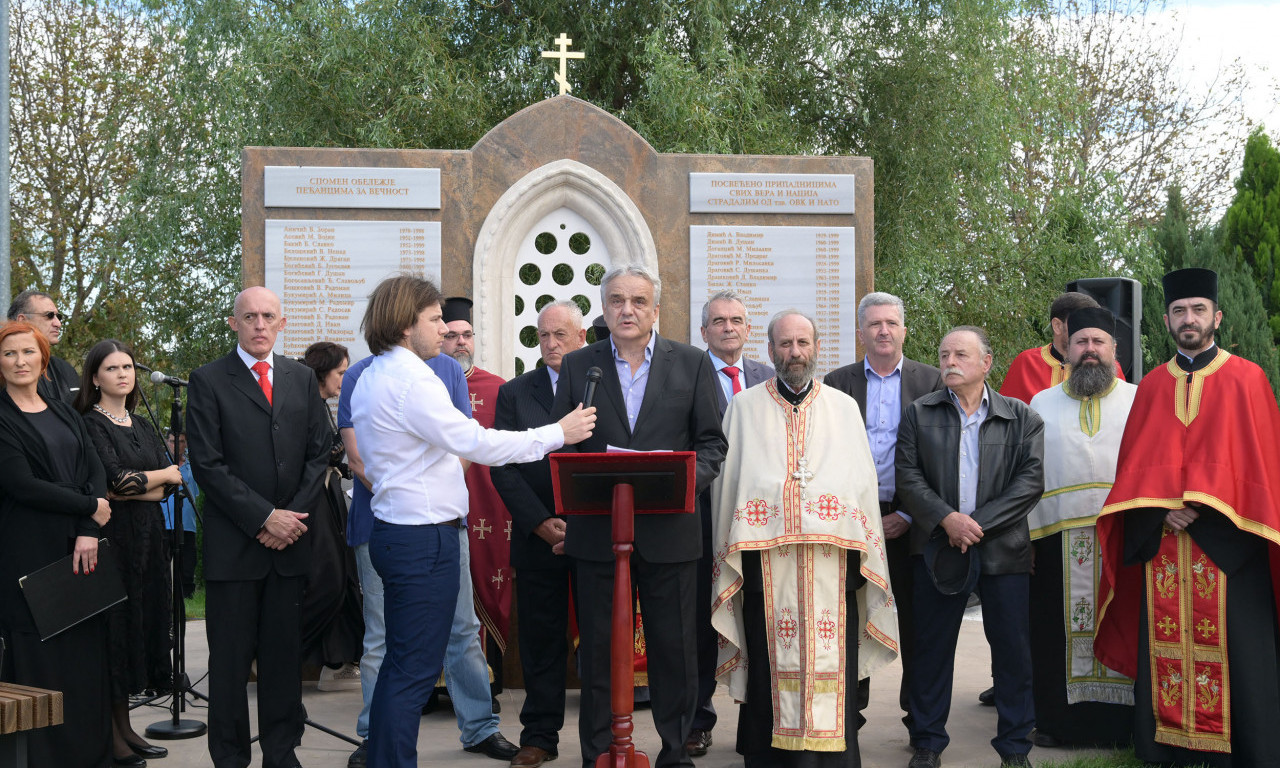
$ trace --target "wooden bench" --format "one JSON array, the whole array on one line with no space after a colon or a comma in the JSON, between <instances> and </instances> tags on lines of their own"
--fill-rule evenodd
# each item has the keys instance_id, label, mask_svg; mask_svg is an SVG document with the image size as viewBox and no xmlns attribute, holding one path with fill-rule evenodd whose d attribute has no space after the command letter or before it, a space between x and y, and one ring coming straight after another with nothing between
<instances>
[{"instance_id":1,"label":"wooden bench","mask_svg":"<svg viewBox=\"0 0 1280 768\"><path fill-rule=\"evenodd\" d=\"M63 724L63 694L59 692L0 682L0 768L28 768L26 734L30 730Z\"/></svg>"}]
</instances>

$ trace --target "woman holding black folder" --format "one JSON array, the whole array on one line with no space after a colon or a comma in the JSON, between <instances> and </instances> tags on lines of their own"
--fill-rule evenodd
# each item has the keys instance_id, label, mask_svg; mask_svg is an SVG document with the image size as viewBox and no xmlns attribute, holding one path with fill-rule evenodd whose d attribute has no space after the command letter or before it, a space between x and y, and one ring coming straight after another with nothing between
<instances>
[{"instance_id":1,"label":"woman holding black folder","mask_svg":"<svg viewBox=\"0 0 1280 768\"><path fill-rule=\"evenodd\" d=\"M75 573L91 572L97 567L99 530L110 518L104 470L79 414L61 401L42 399L36 388L50 360L50 346L44 336L26 322L10 322L0 328L0 473L0 631L7 649L0 679L64 693L64 724L28 732L29 765L81 768L102 768L111 764L106 638L101 613L43 641L19 585L20 578L72 554Z\"/></svg>"},{"instance_id":2,"label":"woman holding black folder","mask_svg":"<svg viewBox=\"0 0 1280 768\"><path fill-rule=\"evenodd\" d=\"M168 460L162 441L146 420L133 417L132 412L139 398L132 350L120 341L103 340L91 348L84 363L81 386L74 405L83 415L87 430L105 469L113 518L102 532L117 550L128 600L108 610L107 617L114 765L141 768L147 758L165 758L168 750L148 743L130 724L128 696L145 690L162 688L171 678L170 648L171 602L168 542L160 503L182 480L179 468Z\"/></svg>"}]
</instances>

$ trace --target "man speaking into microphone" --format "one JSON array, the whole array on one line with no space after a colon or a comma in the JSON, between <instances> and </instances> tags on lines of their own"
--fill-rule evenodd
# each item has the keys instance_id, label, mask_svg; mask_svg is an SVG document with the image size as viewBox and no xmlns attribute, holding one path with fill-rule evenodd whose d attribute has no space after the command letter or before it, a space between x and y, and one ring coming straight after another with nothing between
<instances>
[{"instance_id":1,"label":"man speaking into microphone","mask_svg":"<svg viewBox=\"0 0 1280 768\"><path fill-rule=\"evenodd\" d=\"M635 264L611 270L601 282L601 296L610 338L564 356L551 417L560 418L584 400L589 388L588 371L599 368L600 378L593 400L598 417L593 436L564 450L604 453L609 446L641 451L655 450L696 451L698 493L717 476L727 447L718 416L712 365L703 351L659 336L653 329L658 318L661 286L658 276ZM697 671L695 618L696 568L701 552L701 526L697 515L638 515L635 521L635 545L631 566L644 620L652 714L663 745L655 763L658 768L693 765L684 748L697 702ZM565 550L577 563L583 688L579 726L583 761L590 765L610 744L610 634L614 573L610 518L603 516L573 516L567 523Z\"/></svg>"}]
</instances>

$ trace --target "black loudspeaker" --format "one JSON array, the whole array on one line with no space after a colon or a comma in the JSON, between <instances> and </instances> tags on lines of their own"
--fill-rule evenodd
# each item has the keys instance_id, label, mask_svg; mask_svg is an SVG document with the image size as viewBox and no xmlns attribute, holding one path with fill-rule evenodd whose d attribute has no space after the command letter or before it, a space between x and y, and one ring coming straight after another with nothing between
<instances>
[{"instance_id":1,"label":"black loudspeaker","mask_svg":"<svg viewBox=\"0 0 1280 768\"><path fill-rule=\"evenodd\" d=\"M1124 278L1083 278L1068 282L1065 290L1079 292L1094 298L1101 306L1110 310L1116 317L1117 358L1127 381L1135 384L1143 377L1141 339L1142 285L1135 280Z\"/></svg>"}]
</instances>

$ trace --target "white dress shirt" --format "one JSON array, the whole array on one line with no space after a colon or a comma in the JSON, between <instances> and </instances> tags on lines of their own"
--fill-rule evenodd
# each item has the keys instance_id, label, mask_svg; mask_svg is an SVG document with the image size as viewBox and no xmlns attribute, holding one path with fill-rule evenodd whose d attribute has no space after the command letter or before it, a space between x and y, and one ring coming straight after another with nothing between
<instances>
[{"instance_id":1,"label":"white dress shirt","mask_svg":"<svg viewBox=\"0 0 1280 768\"><path fill-rule=\"evenodd\" d=\"M256 381L260 378L255 370L253 370L253 366L260 361L252 356L241 347L237 345L236 349L241 359L250 370ZM274 375L273 354L269 353L264 361L269 365L267 375L270 384L274 385Z\"/></svg>"},{"instance_id":2,"label":"white dress shirt","mask_svg":"<svg viewBox=\"0 0 1280 768\"><path fill-rule=\"evenodd\" d=\"M399 346L376 357L358 381L352 395L352 420L367 478L373 483L372 511L376 519L400 525L421 525L443 523L463 518L468 513L468 493L458 456L483 465L533 462L564 445L563 431L557 423L521 432L487 430L454 408L444 384L422 360L405 347Z\"/></svg>"}]
</instances>

